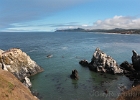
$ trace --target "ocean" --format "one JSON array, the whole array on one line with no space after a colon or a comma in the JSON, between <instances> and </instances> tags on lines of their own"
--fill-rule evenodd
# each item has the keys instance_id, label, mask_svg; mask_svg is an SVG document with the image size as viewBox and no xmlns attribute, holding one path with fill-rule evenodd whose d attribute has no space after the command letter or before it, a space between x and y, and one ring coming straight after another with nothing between
<instances>
[{"instance_id":1,"label":"ocean","mask_svg":"<svg viewBox=\"0 0 140 100\"><path fill-rule=\"evenodd\" d=\"M140 35L136 34L131 35L121 34L115 34L91 32L0 32L0 49L5 50L12 48L19 48L26 53L44 69L44 72L38 74L30 77L33 87L32 85L31 91L36 92L41 100L94 100L114 100L120 95L122 86L128 89L131 87L132 83L126 76L122 75L115 75L98 73L91 71L87 68L83 67L79 65L79 61L83 59L90 61L95 50L98 47L108 55L109 55L116 60L119 65L124 61L128 61L131 62L132 50L136 50L140 55ZM78 72L79 80L72 80L70 77L71 73L75 68ZM47 55L52 55L52 58L47 58ZM105 93L106 89L108 92L107 94Z\"/></svg>"}]
</instances>

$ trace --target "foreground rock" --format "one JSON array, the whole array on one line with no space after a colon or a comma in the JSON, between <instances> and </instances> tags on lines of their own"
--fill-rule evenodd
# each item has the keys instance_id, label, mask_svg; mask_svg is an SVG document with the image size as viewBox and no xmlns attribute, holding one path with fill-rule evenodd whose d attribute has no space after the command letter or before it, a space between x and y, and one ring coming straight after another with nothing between
<instances>
[{"instance_id":1,"label":"foreground rock","mask_svg":"<svg viewBox=\"0 0 140 100\"><path fill-rule=\"evenodd\" d=\"M32 95L31 91L20 82L14 75L7 71L0 69L0 100L38 100L38 98Z\"/></svg>"},{"instance_id":2,"label":"foreground rock","mask_svg":"<svg viewBox=\"0 0 140 100\"><path fill-rule=\"evenodd\" d=\"M79 63L83 66L88 66L90 70L96 71L99 72L109 73L116 74L122 74L123 72L123 71L116 62L111 56L109 56L103 52L98 48L97 47L94 53L90 63L89 63L85 60L81 60Z\"/></svg>"},{"instance_id":3,"label":"foreground rock","mask_svg":"<svg viewBox=\"0 0 140 100\"><path fill-rule=\"evenodd\" d=\"M132 61L132 62L134 69L140 71L140 54L139 56L135 50L131 51L133 52Z\"/></svg>"},{"instance_id":4,"label":"foreground rock","mask_svg":"<svg viewBox=\"0 0 140 100\"><path fill-rule=\"evenodd\" d=\"M72 74L69 76L73 79L78 80L79 79L78 75L78 71L75 69L76 70L72 70Z\"/></svg>"},{"instance_id":5,"label":"foreground rock","mask_svg":"<svg viewBox=\"0 0 140 100\"><path fill-rule=\"evenodd\" d=\"M11 49L6 51L0 50L0 67L4 70L8 71L12 73L20 80L25 79L26 75L28 77L32 75L34 75L38 73L43 71L43 69L39 66L37 65L35 61L34 61L24 52L17 48L13 48Z\"/></svg>"}]
</instances>

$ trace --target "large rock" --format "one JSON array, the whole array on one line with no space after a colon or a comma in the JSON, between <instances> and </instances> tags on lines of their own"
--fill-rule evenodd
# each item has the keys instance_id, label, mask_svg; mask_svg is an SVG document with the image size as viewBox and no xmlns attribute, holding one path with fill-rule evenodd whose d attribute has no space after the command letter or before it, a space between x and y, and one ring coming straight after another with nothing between
<instances>
[{"instance_id":1,"label":"large rock","mask_svg":"<svg viewBox=\"0 0 140 100\"><path fill-rule=\"evenodd\" d=\"M135 50L132 50L133 54L132 59L132 63L135 70L139 70L140 72L140 54L139 56Z\"/></svg>"},{"instance_id":2,"label":"large rock","mask_svg":"<svg viewBox=\"0 0 140 100\"><path fill-rule=\"evenodd\" d=\"M43 71L43 69L39 66L36 64L36 62L31 59L26 53L21 50L17 48L13 48L11 49L6 51L0 50L0 67L4 70L6 70L12 73L20 80L24 79L26 76L30 76L38 73L39 72Z\"/></svg>"},{"instance_id":3,"label":"large rock","mask_svg":"<svg viewBox=\"0 0 140 100\"><path fill-rule=\"evenodd\" d=\"M98 48L97 47L93 55L92 59L90 63L90 69L97 70L95 71L102 72L106 72L115 74L122 73L123 73L123 71L116 62L111 56L109 56L103 52Z\"/></svg>"}]
</instances>

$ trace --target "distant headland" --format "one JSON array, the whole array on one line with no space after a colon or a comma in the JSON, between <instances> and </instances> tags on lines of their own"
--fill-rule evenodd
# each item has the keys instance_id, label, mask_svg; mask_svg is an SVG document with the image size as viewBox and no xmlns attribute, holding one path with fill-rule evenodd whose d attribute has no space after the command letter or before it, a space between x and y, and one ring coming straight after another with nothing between
<instances>
[{"instance_id":1,"label":"distant headland","mask_svg":"<svg viewBox=\"0 0 140 100\"><path fill-rule=\"evenodd\" d=\"M140 29L124 29L120 28L110 29L86 29L80 28L76 28L74 29L62 29L54 31L56 32L101 32L110 33L114 33L127 34L140 34Z\"/></svg>"}]
</instances>

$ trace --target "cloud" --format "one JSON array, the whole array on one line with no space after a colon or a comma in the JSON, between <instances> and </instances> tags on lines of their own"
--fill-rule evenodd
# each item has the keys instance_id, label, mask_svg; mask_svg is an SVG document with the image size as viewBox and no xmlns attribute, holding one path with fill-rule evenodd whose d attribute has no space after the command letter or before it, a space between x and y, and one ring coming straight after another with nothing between
<instances>
[{"instance_id":1,"label":"cloud","mask_svg":"<svg viewBox=\"0 0 140 100\"><path fill-rule=\"evenodd\" d=\"M66 25L68 24L62 24L55 27L59 27L56 29L64 29L73 28L77 28L92 29L112 29L116 28L131 29L140 29L140 18L138 18L127 16L114 16L113 18L109 18L104 20L97 20L97 21L92 24L94 25L82 24L78 23L73 25L74 24L70 24Z\"/></svg>"},{"instance_id":2,"label":"cloud","mask_svg":"<svg viewBox=\"0 0 140 100\"><path fill-rule=\"evenodd\" d=\"M113 18L109 18L104 20L97 20L93 25L89 25L85 23L85 24L78 22L74 22L60 23L53 23L49 24L45 23L34 23L36 22L32 23L28 22L20 23L14 23L8 26L10 27L5 30L10 31L53 31L61 29L83 28L88 29L112 29L116 28L133 29L140 29L140 18L131 17L125 16L114 16Z\"/></svg>"},{"instance_id":3,"label":"cloud","mask_svg":"<svg viewBox=\"0 0 140 100\"><path fill-rule=\"evenodd\" d=\"M63 10L70 7L80 4L84 2L91 1L89 0L0 0L1 4L0 2L0 15L1 13L0 20L0 29L9 28L10 25L14 23L18 23L30 21L37 20L43 18L45 18L49 16L58 11Z\"/></svg>"},{"instance_id":4,"label":"cloud","mask_svg":"<svg viewBox=\"0 0 140 100\"><path fill-rule=\"evenodd\" d=\"M140 29L139 25L140 27L140 18L129 17L125 16L113 16L115 17L103 20L99 20L94 23L93 26L92 26L88 28L99 29L111 29L118 28L131 29L129 28L134 29Z\"/></svg>"}]
</instances>

